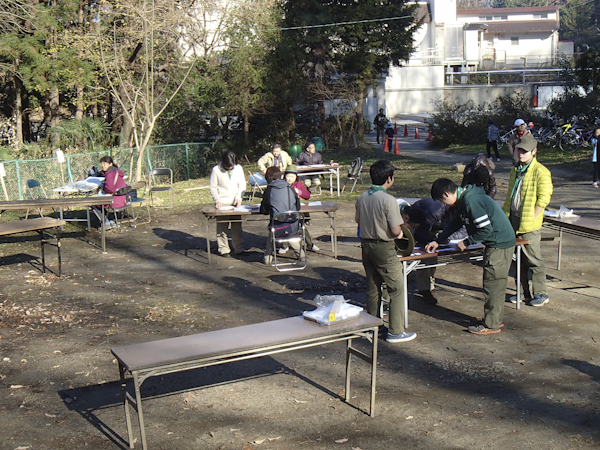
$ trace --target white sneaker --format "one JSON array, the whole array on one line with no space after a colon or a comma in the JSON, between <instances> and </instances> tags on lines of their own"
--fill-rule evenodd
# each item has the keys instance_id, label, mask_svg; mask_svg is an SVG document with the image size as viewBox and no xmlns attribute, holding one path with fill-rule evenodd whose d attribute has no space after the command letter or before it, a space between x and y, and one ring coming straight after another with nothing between
<instances>
[{"instance_id":1,"label":"white sneaker","mask_svg":"<svg viewBox=\"0 0 600 450\"><path fill-rule=\"evenodd\" d=\"M599 187L598 182L593 182L593 187L598 188Z\"/></svg>"},{"instance_id":2,"label":"white sneaker","mask_svg":"<svg viewBox=\"0 0 600 450\"><path fill-rule=\"evenodd\" d=\"M500 162L500 158L497 158L496 161L499 162Z\"/></svg>"},{"instance_id":3,"label":"white sneaker","mask_svg":"<svg viewBox=\"0 0 600 450\"><path fill-rule=\"evenodd\" d=\"M109 230L116 227L116 225L114 221L110 220L108 221L106 221L104 225L104 228Z\"/></svg>"},{"instance_id":4,"label":"white sneaker","mask_svg":"<svg viewBox=\"0 0 600 450\"><path fill-rule=\"evenodd\" d=\"M283 247L278 249L278 254L283 254L287 253L287 252L289 249L289 247Z\"/></svg>"},{"instance_id":5,"label":"white sneaker","mask_svg":"<svg viewBox=\"0 0 600 450\"><path fill-rule=\"evenodd\" d=\"M310 250L314 252L319 252L320 250L318 246L314 244L313 245Z\"/></svg>"}]
</instances>

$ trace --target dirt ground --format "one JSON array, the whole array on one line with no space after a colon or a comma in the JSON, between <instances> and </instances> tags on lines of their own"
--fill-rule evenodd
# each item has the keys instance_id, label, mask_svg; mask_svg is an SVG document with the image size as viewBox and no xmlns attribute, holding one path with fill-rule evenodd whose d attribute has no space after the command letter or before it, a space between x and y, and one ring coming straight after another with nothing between
<instances>
[{"instance_id":1,"label":"dirt ground","mask_svg":"<svg viewBox=\"0 0 600 450\"><path fill-rule=\"evenodd\" d=\"M417 340L403 344L389 344L380 340L375 419L360 411L369 409L369 370L361 360L354 363L352 404L344 403L344 347L341 343L149 379L143 386L146 428L150 449L351 449L355 450L504 448L509 449L591 449L600 447L600 342L598 266L600 251L597 241L566 235L561 270L556 270L556 243L542 246L547 263L550 303L541 308L506 304L503 332L492 336L475 336L464 331L483 311L480 267L470 263L451 264L438 270L438 306L427 305L416 295L414 278L410 278L409 330L418 333ZM172 215L163 210L149 225L107 237L108 253L100 252L98 233L71 232L63 240L63 278L40 274L37 245L15 235L0 247L0 449L127 449L125 420L120 398L117 365L110 352L111 347L294 316L312 308L315 294L336 293L364 305L365 280L353 216L355 205L342 202L337 217L340 258L332 259L326 216L314 216L309 230L323 252L309 255L308 269L283 274L261 264L265 238L265 221L251 221L244 224L248 253L235 259L214 258L212 266L207 264L204 221L198 207ZM587 182L556 178L552 206L566 204L590 217L600 218L599 192ZM56 257L49 251L54 270Z\"/></svg>"}]
</instances>

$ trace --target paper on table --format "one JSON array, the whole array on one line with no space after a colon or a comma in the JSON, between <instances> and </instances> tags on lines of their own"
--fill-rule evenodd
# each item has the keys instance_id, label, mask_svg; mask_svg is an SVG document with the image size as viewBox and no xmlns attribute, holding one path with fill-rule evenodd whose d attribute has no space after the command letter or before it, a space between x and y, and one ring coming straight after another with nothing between
<instances>
[{"instance_id":1,"label":"paper on table","mask_svg":"<svg viewBox=\"0 0 600 450\"><path fill-rule=\"evenodd\" d=\"M310 167L316 167L314 168L326 167L326 164L314 164L309 166Z\"/></svg>"},{"instance_id":2,"label":"paper on table","mask_svg":"<svg viewBox=\"0 0 600 450\"><path fill-rule=\"evenodd\" d=\"M561 205L559 209L555 211L551 211L545 210L544 212L544 216L550 217L571 218L579 217L579 216L573 213L573 209L569 209L565 206Z\"/></svg>"},{"instance_id":3,"label":"paper on table","mask_svg":"<svg viewBox=\"0 0 600 450\"><path fill-rule=\"evenodd\" d=\"M316 201L314 202L310 202L309 201L308 206L320 206L322 205L321 201Z\"/></svg>"},{"instance_id":4,"label":"paper on table","mask_svg":"<svg viewBox=\"0 0 600 450\"><path fill-rule=\"evenodd\" d=\"M219 209L219 210L224 211L230 211L236 209L232 206L221 206Z\"/></svg>"},{"instance_id":5,"label":"paper on table","mask_svg":"<svg viewBox=\"0 0 600 450\"><path fill-rule=\"evenodd\" d=\"M238 207L235 207L234 210L237 211L245 212L249 211L258 210L260 206L258 205L249 205L245 204Z\"/></svg>"}]
</instances>

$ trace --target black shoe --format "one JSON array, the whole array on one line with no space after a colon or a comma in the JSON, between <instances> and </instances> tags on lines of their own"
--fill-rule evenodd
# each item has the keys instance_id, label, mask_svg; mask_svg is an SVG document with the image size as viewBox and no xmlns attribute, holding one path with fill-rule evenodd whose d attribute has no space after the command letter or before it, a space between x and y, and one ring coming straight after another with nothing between
<instances>
[{"instance_id":1,"label":"black shoe","mask_svg":"<svg viewBox=\"0 0 600 450\"><path fill-rule=\"evenodd\" d=\"M378 336L383 339L384 339L387 337L388 331L388 327L384 326L380 326L378 332Z\"/></svg>"},{"instance_id":2,"label":"black shoe","mask_svg":"<svg viewBox=\"0 0 600 450\"><path fill-rule=\"evenodd\" d=\"M428 304L432 305L436 305L437 304L437 300L432 291L420 291L420 295L421 294L424 301Z\"/></svg>"},{"instance_id":3,"label":"black shoe","mask_svg":"<svg viewBox=\"0 0 600 450\"><path fill-rule=\"evenodd\" d=\"M231 253L223 253L225 254L220 254L221 257L226 258L231 258Z\"/></svg>"}]
</instances>

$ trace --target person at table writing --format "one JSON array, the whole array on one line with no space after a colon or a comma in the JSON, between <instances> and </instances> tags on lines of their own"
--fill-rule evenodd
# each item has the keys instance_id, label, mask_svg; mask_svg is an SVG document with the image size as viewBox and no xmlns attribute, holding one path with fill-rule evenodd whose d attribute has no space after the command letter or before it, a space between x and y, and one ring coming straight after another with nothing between
<instances>
[{"instance_id":1,"label":"person at table writing","mask_svg":"<svg viewBox=\"0 0 600 450\"><path fill-rule=\"evenodd\" d=\"M469 236L457 244L458 250L463 251L471 244L480 243L485 244L484 255L483 279L484 301L484 319L482 324L470 326L467 330L473 334L484 335L500 333L503 320L505 297L509 269L516 243L515 234L508 219L498 204L485 193L482 187L468 185L464 188L459 188L455 183L448 179L440 178L433 183L431 190L431 197L447 205L455 208L453 217L436 239L426 246L426 252L435 252L440 242L444 242L450 235L465 225Z\"/></svg>"},{"instance_id":2,"label":"person at table writing","mask_svg":"<svg viewBox=\"0 0 600 450\"><path fill-rule=\"evenodd\" d=\"M316 148L313 142L307 142L305 150L296 158L296 165L309 165L322 164L322 157L320 153L316 152ZM320 175L317 174L315 175L302 176L301 179L307 188L312 192L321 185Z\"/></svg>"},{"instance_id":3,"label":"person at table writing","mask_svg":"<svg viewBox=\"0 0 600 450\"><path fill-rule=\"evenodd\" d=\"M277 214L288 211L300 211L300 200L293 187L286 181L282 179L283 173L276 167L271 167L267 169L266 178L269 183L260 206L260 210L261 214L270 215L271 220ZM275 221L276 235L297 232L299 228L298 222L290 223L283 223L279 224ZM264 263L270 265L272 261L274 249L274 245L269 232L264 258ZM289 244L299 257L300 260L304 259L306 256L299 242L294 241Z\"/></svg>"},{"instance_id":4,"label":"person at table writing","mask_svg":"<svg viewBox=\"0 0 600 450\"><path fill-rule=\"evenodd\" d=\"M390 297L389 308L389 326L386 337L386 342L395 343L411 341L416 337L416 333L406 332L404 326L403 278L402 265L397 256L395 239L403 236L401 226L403 222L398 205L394 197L386 191L394 184L394 166L390 161L380 160L371 165L370 172L372 186L358 198L356 204L355 219L359 228L362 252L362 262L365 270L367 283L367 310L369 314L380 317L382 296L382 284L385 283Z\"/></svg>"},{"instance_id":5,"label":"person at table writing","mask_svg":"<svg viewBox=\"0 0 600 450\"><path fill-rule=\"evenodd\" d=\"M242 166L238 164L236 154L231 150L223 153L221 162L212 168L209 184L209 189L217 210L226 207L230 209L241 205L245 189L246 183ZM231 227L231 234L235 255L244 252L243 234L241 221L241 217L233 215L230 218L231 222L223 222L222 216L217 223L217 235L218 253L224 257L229 257L231 253L231 249L228 241L228 228Z\"/></svg>"},{"instance_id":6,"label":"person at table writing","mask_svg":"<svg viewBox=\"0 0 600 450\"><path fill-rule=\"evenodd\" d=\"M410 206L404 205L401 209L402 218L406 225L413 233L415 241L418 245L424 247L430 242L434 240L439 232L445 227L452 217L452 208L438 200L428 197L419 200ZM427 303L433 305L437 304L438 300L435 296L435 281L436 267L427 267L416 271L417 289L423 300ZM464 225L457 231L449 236L447 240L465 239L467 235ZM432 258L430 265L437 265L437 258Z\"/></svg>"},{"instance_id":7,"label":"person at table writing","mask_svg":"<svg viewBox=\"0 0 600 450\"><path fill-rule=\"evenodd\" d=\"M537 161L537 141L530 135L524 135L515 145L515 152L518 156L519 162L511 169L506 199L503 208L517 236L530 242L522 246L521 273L521 282L523 289L523 299L528 302L530 306L542 306L549 301L546 279L545 267L541 252L541 228L543 224L543 212L550 201L553 190L551 175L550 171ZM511 296L510 301L516 303L516 296ZM529 285L529 270L531 274L531 291Z\"/></svg>"},{"instance_id":8,"label":"person at table writing","mask_svg":"<svg viewBox=\"0 0 600 450\"><path fill-rule=\"evenodd\" d=\"M117 190L126 186L124 178L124 172L115 165L111 156L105 156L100 159L101 170L98 175L105 178L102 187L102 193L108 195L113 195L112 207L113 208L122 208L126 203L126 195L114 195ZM104 228L110 229L116 226L114 222L106 217L105 218ZM97 217L101 220L101 207L95 205L92 209Z\"/></svg>"},{"instance_id":9,"label":"person at table writing","mask_svg":"<svg viewBox=\"0 0 600 450\"><path fill-rule=\"evenodd\" d=\"M296 167L293 163L292 165L288 166L285 172L284 177L287 182L294 190L299 197L305 200L309 200L311 195L311 194L298 177ZM319 252L320 250L318 246L314 243L307 227L305 230L305 236L307 247L310 250L314 252ZM305 213L305 223L308 223L309 215Z\"/></svg>"}]
</instances>

